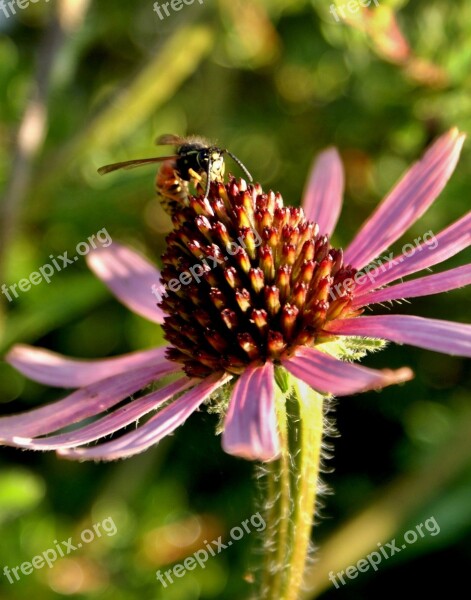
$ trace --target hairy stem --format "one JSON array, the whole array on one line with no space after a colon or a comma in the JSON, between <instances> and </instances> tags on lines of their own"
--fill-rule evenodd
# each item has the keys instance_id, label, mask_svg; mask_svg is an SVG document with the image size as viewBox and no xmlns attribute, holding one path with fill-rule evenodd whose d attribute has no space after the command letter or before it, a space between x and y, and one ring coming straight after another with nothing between
<instances>
[{"instance_id":1,"label":"hairy stem","mask_svg":"<svg viewBox=\"0 0 471 600\"><path fill-rule=\"evenodd\" d=\"M264 600L298 600L309 551L315 505L319 484L319 472L321 456L324 421L323 410L324 397L302 382L284 372L278 400L278 419L282 451L279 459L264 467L262 480L265 505L266 526L263 553L264 562L260 585L260 597Z\"/></svg>"}]
</instances>

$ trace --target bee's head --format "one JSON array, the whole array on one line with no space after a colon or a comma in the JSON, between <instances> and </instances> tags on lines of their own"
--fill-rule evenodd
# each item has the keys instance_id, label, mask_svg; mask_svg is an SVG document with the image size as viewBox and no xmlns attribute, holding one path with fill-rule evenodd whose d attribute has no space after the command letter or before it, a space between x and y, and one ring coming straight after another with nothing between
<instances>
[{"instance_id":1,"label":"bee's head","mask_svg":"<svg viewBox=\"0 0 471 600\"><path fill-rule=\"evenodd\" d=\"M208 167L209 159L209 155L208 148L198 143L187 143L189 144L184 144L178 148L177 153L178 157L177 162L177 169L180 176L183 180L190 181L191 179L191 175L190 170L199 173L206 172Z\"/></svg>"},{"instance_id":2,"label":"bee's head","mask_svg":"<svg viewBox=\"0 0 471 600\"><path fill-rule=\"evenodd\" d=\"M208 154L208 161L210 157L210 164L206 163L209 173L210 179L214 181L223 181L224 174L225 170L225 166L223 152L218 148L210 148Z\"/></svg>"},{"instance_id":3,"label":"bee's head","mask_svg":"<svg viewBox=\"0 0 471 600\"><path fill-rule=\"evenodd\" d=\"M195 173L206 176L205 198L208 196L211 181L223 182L224 177L225 168L224 155L229 155L244 172L250 181L252 181L252 177L249 172L240 160L227 149L222 149L216 146L208 146L197 140L182 144L178 149L177 168L179 176L186 181L190 181Z\"/></svg>"}]
</instances>

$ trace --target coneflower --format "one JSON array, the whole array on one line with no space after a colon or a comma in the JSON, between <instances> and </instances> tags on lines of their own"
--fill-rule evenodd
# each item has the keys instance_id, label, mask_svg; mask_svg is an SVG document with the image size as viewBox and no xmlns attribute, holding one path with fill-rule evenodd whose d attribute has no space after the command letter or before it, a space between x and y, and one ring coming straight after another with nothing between
<instances>
[{"instance_id":1,"label":"coneflower","mask_svg":"<svg viewBox=\"0 0 471 600\"><path fill-rule=\"evenodd\" d=\"M64 399L19 415L0 418L0 440L6 445L39 450L56 449L60 455L73 459L112 460L131 456L149 448L184 422L202 404L211 399L222 416L222 444L227 453L267 463L269 540L260 596L285 600L297 598L307 553L320 463L325 395L343 396L406 381L413 376L409 368L377 371L350 362L386 340L471 357L471 325L403 315L360 316L365 307L378 302L437 293L467 285L471 280L471 264L384 288L385 284L440 263L471 244L471 212L438 235L434 249L423 244L415 252L396 257L366 276L360 272L400 237L437 198L456 166L464 137L453 129L438 140L406 174L375 211L345 251L331 247L330 236L340 212L343 189L343 171L337 151L329 149L318 157L306 189L303 208L286 207L280 195L232 178L227 185L212 183L209 197L195 196L173 216L174 229L168 237L161 276L147 260L117 243L89 254L89 266L128 308L163 327L169 346L98 361L75 361L44 350L23 346L13 347L6 360L30 378L49 385L80 388ZM179 373L177 380L146 393L107 413L127 398L165 376ZM88 445L139 421L139 427L98 445ZM100 414L98 419L61 434L58 430Z\"/></svg>"}]
</instances>

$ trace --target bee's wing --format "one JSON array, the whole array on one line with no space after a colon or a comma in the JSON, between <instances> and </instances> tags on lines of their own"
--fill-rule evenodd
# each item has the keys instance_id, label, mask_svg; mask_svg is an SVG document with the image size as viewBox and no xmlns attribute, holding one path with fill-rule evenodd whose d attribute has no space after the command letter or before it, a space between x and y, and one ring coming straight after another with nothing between
<instances>
[{"instance_id":1,"label":"bee's wing","mask_svg":"<svg viewBox=\"0 0 471 600\"><path fill-rule=\"evenodd\" d=\"M137 159L121 162L106 165L98 169L98 174L103 175L117 170L124 169L130 169L144 165L149 164L159 163L168 160L174 160L178 158L177 154L172 156L156 157L153 158Z\"/></svg>"},{"instance_id":2,"label":"bee's wing","mask_svg":"<svg viewBox=\"0 0 471 600\"><path fill-rule=\"evenodd\" d=\"M156 145L169 145L180 146L186 143L188 139L172 134L164 134L160 136L155 141Z\"/></svg>"}]
</instances>

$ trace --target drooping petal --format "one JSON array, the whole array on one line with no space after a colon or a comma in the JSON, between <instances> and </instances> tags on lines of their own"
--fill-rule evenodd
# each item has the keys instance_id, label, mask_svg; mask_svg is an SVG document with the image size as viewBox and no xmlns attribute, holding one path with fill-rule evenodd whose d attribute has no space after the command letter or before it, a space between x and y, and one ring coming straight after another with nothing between
<instances>
[{"instance_id":1,"label":"drooping petal","mask_svg":"<svg viewBox=\"0 0 471 600\"><path fill-rule=\"evenodd\" d=\"M50 351L26 345L15 345L5 358L7 362L24 375L33 380L47 385L66 388L73 388L82 387L112 376L142 367L155 365L170 366L170 361L165 360L166 347L154 348L149 350L131 353L114 358L95 360L72 359Z\"/></svg>"},{"instance_id":2,"label":"drooping petal","mask_svg":"<svg viewBox=\"0 0 471 600\"><path fill-rule=\"evenodd\" d=\"M180 425L217 389L230 380L232 375L217 373L203 380L197 385L160 411L146 423L130 433L126 434L115 440L92 447L65 449L58 450L58 454L68 459L95 460L102 460L109 461L132 456L147 449L175 430Z\"/></svg>"},{"instance_id":3,"label":"drooping petal","mask_svg":"<svg viewBox=\"0 0 471 600\"><path fill-rule=\"evenodd\" d=\"M134 251L113 241L109 247L99 247L87 255L87 263L90 268L108 287L121 303L137 314L155 323L162 323L164 315L160 308L157 308L160 273L150 262Z\"/></svg>"},{"instance_id":4,"label":"drooping petal","mask_svg":"<svg viewBox=\"0 0 471 600\"><path fill-rule=\"evenodd\" d=\"M341 211L344 187L344 174L340 156L335 148L330 148L319 154L315 160L311 169L311 173L303 194L303 209L308 219L318 223L320 233L330 235L334 229Z\"/></svg>"},{"instance_id":5,"label":"drooping petal","mask_svg":"<svg viewBox=\"0 0 471 600\"><path fill-rule=\"evenodd\" d=\"M223 448L227 453L251 460L269 461L277 457L280 451L280 447L275 406L274 369L272 362L268 361L262 367L248 367L240 377L234 387L225 421L222 442Z\"/></svg>"},{"instance_id":6,"label":"drooping petal","mask_svg":"<svg viewBox=\"0 0 471 600\"><path fill-rule=\"evenodd\" d=\"M459 288L471 284L471 265L466 265L440 273L423 277L417 279L381 289L355 298L352 303L353 309L372 304L387 301L396 300L404 298L419 297L435 294Z\"/></svg>"},{"instance_id":7,"label":"drooping petal","mask_svg":"<svg viewBox=\"0 0 471 600\"><path fill-rule=\"evenodd\" d=\"M431 232L426 232L422 237L427 236L427 240L415 246L413 253L408 249L406 253L396 256L373 269L365 269L366 275L357 278L356 294L364 294L375 288L379 287L398 279L425 269L443 262L471 245L471 211L436 236Z\"/></svg>"},{"instance_id":8,"label":"drooping petal","mask_svg":"<svg viewBox=\"0 0 471 600\"><path fill-rule=\"evenodd\" d=\"M471 357L471 325L467 324L407 315L379 315L332 321L327 328L329 332L339 335L364 336L388 340L398 343L402 343L452 355Z\"/></svg>"},{"instance_id":9,"label":"drooping petal","mask_svg":"<svg viewBox=\"0 0 471 600\"><path fill-rule=\"evenodd\" d=\"M283 366L296 377L304 381L314 389L324 393L328 393L338 396L348 395L373 389L381 388L406 381L413 377L413 373L409 368L405 367L395 371L385 370L380 371L339 360L314 348L303 347L297 350L294 356L282 361Z\"/></svg>"},{"instance_id":10,"label":"drooping petal","mask_svg":"<svg viewBox=\"0 0 471 600\"><path fill-rule=\"evenodd\" d=\"M195 384L198 380L185 377L154 392L135 400L94 422L79 428L73 431L43 438L23 438L14 436L8 445L35 450L51 450L76 446L86 444L114 433L120 429L136 421L151 411L156 409L163 403L175 395Z\"/></svg>"},{"instance_id":11,"label":"drooping petal","mask_svg":"<svg viewBox=\"0 0 471 600\"><path fill-rule=\"evenodd\" d=\"M377 257L406 231L428 208L440 194L455 168L465 138L455 128L439 138L425 154L421 160L413 165L378 207L360 230L345 252L345 263L360 269Z\"/></svg>"},{"instance_id":12,"label":"drooping petal","mask_svg":"<svg viewBox=\"0 0 471 600\"><path fill-rule=\"evenodd\" d=\"M65 398L42 407L27 411L21 414L0 418L0 440L10 440L14 437L34 437L47 434L100 413L110 408L156 379L175 371L178 365L169 363L165 365L149 366L116 375L77 390Z\"/></svg>"}]
</instances>

